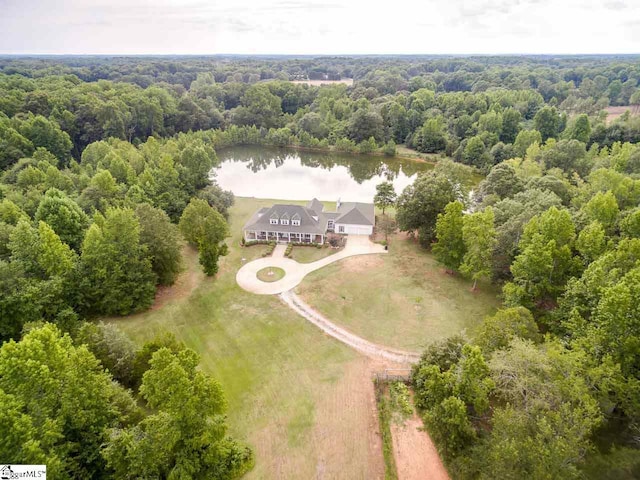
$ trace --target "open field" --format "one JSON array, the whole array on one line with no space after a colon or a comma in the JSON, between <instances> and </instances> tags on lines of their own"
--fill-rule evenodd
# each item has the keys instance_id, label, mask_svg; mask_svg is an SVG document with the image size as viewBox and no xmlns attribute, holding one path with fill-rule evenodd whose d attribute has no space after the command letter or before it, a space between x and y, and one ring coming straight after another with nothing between
<instances>
[{"instance_id":1,"label":"open field","mask_svg":"<svg viewBox=\"0 0 640 480\"><path fill-rule=\"evenodd\" d=\"M322 478L381 479L384 471L371 378L373 363L327 336L289 309L275 296L257 296L244 291L235 283L235 274L242 262L262 256L263 246L239 247L241 226L257 208L269 205L274 201L238 198L231 212L231 237L228 242L231 252L222 260L217 278L208 279L198 273L199 265L194 251L187 256L185 276L195 276L197 280L192 291L172 298L161 306L139 315L113 320L136 341L142 342L165 330L171 332L201 355L201 367L222 383L229 405L228 415L231 434L251 445L256 454L256 467L246 477L252 479Z\"/></svg>"},{"instance_id":2,"label":"open field","mask_svg":"<svg viewBox=\"0 0 640 480\"><path fill-rule=\"evenodd\" d=\"M485 315L491 314L498 306L497 291L494 287L482 284L476 292L470 291L471 283L456 276L448 275L431 255L424 251L410 238L401 233L390 237L389 255L353 257L332 264L307 276L296 290L305 301L336 323L373 342L406 350L419 351L428 343L464 331L470 336Z\"/></svg>"},{"instance_id":3,"label":"open field","mask_svg":"<svg viewBox=\"0 0 640 480\"><path fill-rule=\"evenodd\" d=\"M122 319L112 319L137 342L152 338L163 330L170 331L201 355L201 367L222 383L229 405L228 417L231 434L252 446L256 454L256 467L246 478L322 478L379 479L384 477L384 464L372 380L373 372L395 367L363 357L329 337L291 310L275 296L253 295L236 286L235 274L242 264L262 256L267 246L240 247L240 228L256 209L275 201L238 197L231 213L230 254L221 261L219 274L212 280L201 274L196 252L189 246L184 247L185 268L174 289L163 289L151 311ZM403 236L391 239L390 255L358 257L339 262L310 275L326 292L338 308L337 312L320 311L365 337L391 346L406 342L404 336L416 332L420 339L408 342L412 347L476 323L473 306L459 304L473 301L483 313L493 307L493 298L488 292L468 293L468 283L441 273L432 258ZM400 319L404 322L386 322L383 328L361 316L363 311L371 311L374 319L384 317ZM323 295L306 279L301 287L317 300ZM386 300L392 299L387 308L382 308L377 287L379 281ZM323 254L330 249L297 248L311 254ZM335 289L337 283L344 285L346 296L342 299ZM418 313L427 303L431 312L429 316ZM446 302L452 302L452 311L444 312ZM347 297L354 303L351 311L346 307Z\"/></svg>"},{"instance_id":4,"label":"open field","mask_svg":"<svg viewBox=\"0 0 640 480\"><path fill-rule=\"evenodd\" d=\"M640 110L638 106L634 105L627 105L625 106L611 106L604 109L607 113L607 117L606 120L607 124L611 123L621 116L628 110L632 116L640 115Z\"/></svg>"},{"instance_id":5,"label":"open field","mask_svg":"<svg viewBox=\"0 0 640 480\"><path fill-rule=\"evenodd\" d=\"M293 80L292 83L299 84L305 84L313 86L327 85L344 84L348 86L353 85L353 79L349 78L346 78L338 80Z\"/></svg>"}]
</instances>

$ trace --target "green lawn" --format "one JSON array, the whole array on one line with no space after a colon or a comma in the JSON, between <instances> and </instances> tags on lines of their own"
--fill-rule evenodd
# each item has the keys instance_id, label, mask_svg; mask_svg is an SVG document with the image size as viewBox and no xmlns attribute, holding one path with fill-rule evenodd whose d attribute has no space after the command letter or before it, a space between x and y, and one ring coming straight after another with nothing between
<instances>
[{"instance_id":1,"label":"green lawn","mask_svg":"<svg viewBox=\"0 0 640 480\"><path fill-rule=\"evenodd\" d=\"M282 268L274 267L267 267L257 271L256 275L258 279L264 282L273 282L277 281L281 279L285 276L285 272Z\"/></svg>"},{"instance_id":2,"label":"green lawn","mask_svg":"<svg viewBox=\"0 0 640 480\"><path fill-rule=\"evenodd\" d=\"M288 308L275 296L254 295L238 288L234 276L242 263L262 256L263 246L240 247L241 226L257 208L270 205L273 201L238 198L231 212L231 230L233 235L228 242L231 252L221 261L220 272L216 278L201 280L195 289L157 309L123 319L112 319L138 343L151 338L163 330L170 331L201 355L201 367L222 383L229 405L228 418L232 435L250 444L256 453L256 467L246 478L314 478L321 467L327 478L374 478L367 428L373 429L367 417L342 408L334 397L354 380L344 376L365 362L358 354L322 333ZM187 257L187 274L199 268L196 255ZM366 401L357 401L368 412Z\"/></svg>"},{"instance_id":3,"label":"green lawn","mask_svg":"<svg viewBox=\"0 0 640 480\"><path fill-rule=\"evenodd\" d=\"M470 291L471 284L457 276L447 275L433 257L404 235L396 235L390 239L390 250L388 254L356 257L346 259L309 274L297 288L298 293L309 303L335 322L372 341L394 347L419 351L428 343L464 331L470 336L485 315L490 314L499 306L496 288L482 283L476 292Z\"/></svg>"},{"instance_id":4,"label":"green lawn","mask_svg":"<svg viewBox=\"0 0 640 480\"><path fill-rule=\"evenodd\" d=\"M292 250L291 258L301 263L311 263L326 257L334 254L338 252L339 250L328 247L318 248L314 246L294 246Z\"/></svg>"},{"instance_id":5,"label":"green lawn","mask_svg":"<svg viewBox=\"0 0 640 480\"><path fill-rule=\"evenodd\" d=\"M252 479L342 478L357 479L381 478L384 468L375 411L369 360L324 334L284 305L277 297L251 294L237 287L234 276L243 263L262 256L267 246L240 247L241 227L257 208L273 204L272 200L237 198L231 213L231 236L228 240L229 254L221 260L219 275L212 279L202 277L197 255L187 249L185 278L195 278L192 290L184 280L164 304L145 313L125 318L111 319L140 344L163 331L170 331L201 355L201 368L221 382L229 404L228 419L231 434L252 446L256 454L256 467L246 477ZM440 274L431 258L410 244L393 241L390 257L368 256L370 260L382 262L383 268L355 272L344 269L345 261L313 273L302 288L306 296L332 318L368 338L386 343L403 345L398 331L416 332L423 342L475 323L475 319L463 320L457 316L491 309L496 302L486 293L470 294L467 284ZM416 314L406 316L408 310L426 308L429 302L444 310L451 303L451 311L445 316L450 326L439 320L435 326ZM369 310L375 319L384 318L384 328L362 315ZM440 282L449 286L438 290ZM473 301L475 306L459 304ZM436 283L425 276L439 279ZM344 297L336 292L344 290Z\"/></svg>"}]
</instances>

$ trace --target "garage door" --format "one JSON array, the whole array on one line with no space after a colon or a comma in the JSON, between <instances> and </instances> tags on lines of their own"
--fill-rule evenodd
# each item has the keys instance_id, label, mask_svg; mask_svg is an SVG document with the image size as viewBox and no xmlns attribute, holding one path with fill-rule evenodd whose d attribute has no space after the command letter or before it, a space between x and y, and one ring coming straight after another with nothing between
<instances>
[{"instance_id":1,"label":"garage door","mask_svg":"<svg viewBox=\"0 0 640 480\"><path fill-rule=\"evenodd\" d=\"M370 235L372 232L372 227L368 226L350 225L345 225L345 233L349 234L362 235Z\"/></svg>"}]
</instances>

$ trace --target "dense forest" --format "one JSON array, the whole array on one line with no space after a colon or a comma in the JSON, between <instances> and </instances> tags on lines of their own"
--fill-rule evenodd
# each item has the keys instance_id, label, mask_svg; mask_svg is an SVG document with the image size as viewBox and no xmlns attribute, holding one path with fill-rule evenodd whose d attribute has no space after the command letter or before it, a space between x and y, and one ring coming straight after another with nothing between
<instances>
[{"instance_id":1,"label":"dense forest","mask_svg":"<svg viewBox=\"0 0 640 480\"><path fill-rule=\"evenodd\" d=\"M197 369L198 356L171 337L161 336L139 348L110 323L95 322L97 318L130 314L150 308L158 285L172 285L180 271L183 241L196 246L204 273L215 275L219 258L227 253L228 209L235 199L208 178L218 150L233 145L271 145L393 155L399 143L441 159L434 170L423 174L397 198L398 228L411 233L453 273L468 276L481 288L488 280L503 285L504 307L484 322L474 343L459 336L429 347L413 373L416 402L455 478L624 478L640 477L640 309L640 118L628 113L610 121L604 107L640 104L640 60L636 57L538 57L390 57L308 58L180 57L118 58L96 57L0 58L0 340L0 422L8 434L0 443L0 457L47 464L53 478L99 478L116 475L128 478L232 478L252 467L252 452L226 435L222 387ZM313 86L291 80L346 79L354 83ZM472 173L480 171L487 177L472 191Z\"/></svg>"}]
</instances>

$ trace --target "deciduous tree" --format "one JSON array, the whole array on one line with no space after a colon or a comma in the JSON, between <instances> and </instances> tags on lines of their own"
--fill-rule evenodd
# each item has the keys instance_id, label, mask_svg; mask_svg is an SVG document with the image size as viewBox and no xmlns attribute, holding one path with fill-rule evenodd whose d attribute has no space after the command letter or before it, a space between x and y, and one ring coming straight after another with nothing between
<instances>
[{"instance_id":1,"label":"deciduous tree","mask_svg":"<svg viewBox=\"0 0 640 480\"><path fill-rule=\"evenodd\" d=\"M386 208L393 206L395 203L397 196L392 182L386 182L379 183L376 187L376 193L374 197L374 203L377 207L382 209L383 216L385 214Z\"/></svg>"},{"instance_id":2,"label":"deciduous tree","mask_svg":"<svg viewBox=\"0 0 640 480\"><path fill-rule=\"evenodd\" d=\"M545 106L536 113L534 119L535 129L541 133L542 141L546 141L549 138L554 138L558 135L559 121L559 117L556 107Z\"/></svg>"},{"instance_id":3,"label":"deciduous tree","mask_svg":"<svg viewBox=\"0 0 640 480\"><path fill-rule=\"evenodd\" d=\"M453 271L458 270L466 252L466 247L463 238L463 211L464 207L461 202L455 201L446 205L444 213L438 214L436 225L436 237L437 241L433 246L433 252L436 258L447 267L448 270Z\"/></svg>"},{"instance_id":4,"label":"deciduous tree","mask_svg":"<svg viewBox=\"0 0 640 480\"><path fill-rule=\"evenodd\" d=\"M496 243L496 233L494 225L494 216L493 209L489 207L483 211L467 215L463 218L462 237L466 249L460 269L463 274L474 280L473 287L474 291L477 286L477 281L483 278L489 278L491 274L493 249Z\"/></svg>"},{"instance_id":5,"label":"deciduous tree","mask_svg":"<svg viewBox=\"0 0 640 480\"><path fill-rule=\"evenodd\" d=\"M179 232L176 226L170 222L168 215L160 209L155 208L148 204L143 203L136 206L135 213L140 225L140 243L144 246L151 261L152 268L157 277L159 285L170 285L174 283L182 267L182 263Z\"/></svg>"},{"instance_id":6,"label":"deciduous tree","mask_svg":"<svg viewBox=\"0 0 640 480\"><path fill-rule=\"evenodd\" d=\"M79 268L78 291L79 296L78 301L81 310L89 314L122 315L146 309L151 305L155 292L156 277L146 247L140 240L140 223L131 209L109 208L103 221L93 223L87 232L83 245Z\"/></svg>"},{"instance_id":7,"label":"deciduous tree","mask_svg":"<svg viewBox=\"0 0 640 480\"><path fill-rule=\"evenodd\" d=\"M150 364L151 368L144 374L140 393L154 412L133 428L114 430L104 454L109 464L119 476L128 478L154 476L165 478L204 478L219 479L238 478L252 466L253 459L251 451L226 436L227 429L223 415L226 405L222 390L218 382L196 369L199 359L195 352L188 349L175 353L165 347L153 354Z\"/></svg>"},{"instance_id":8,"label":"deciduous tree","mask_svg":"<svg viewBox=\"0 0 640 480\"><path fill-rule=\"evenodd\" d=\"M439 175L434 172L420 174L413 184L406 188L398 198L396 218L400 229L404 231L419 232L419 238L422 245L427 247L435 236L435 228L438 214L442 212L447 204L458 199L458 192L456 186L443 175Z\"/></svg>"},{"instance_id":9,"label":"deciduous tree","mask_svg":"<svg viewBox=\"0 0 640 480\"><path fill-rule=\"evenodd\" d=\"M46 222L65 243L77 251L82 243L85 231L88 226L89 222L87 215L82 211L76 202L71 199L64 193L54 188L47 191L38 206L35 216L36 220Z\"/></svg>"},{"instance_id":10,"label":"deciduous tree","mask_svg":"<svg viewBox=\"0 0 640 480\"><path fill-rule=\"evenodd\" d=\"M480 328L477 338L477 342L484 352L489 353L496 350L508 347L512 339L517 337L534 341L539 341L541 337L538 331L538 328L530 311L524 307L500 308L494 315L485 317Z\"/></svg>"},{"instance_id":11,"label":"deciduous tree","mask_svg":"<svg viewBox=\"0 0 640 480\"><path fill-rule=\"evenodd\" d=\"M20 461L42 461L45 455L48 473L56 477L92 478L106 476L107 469L99 452L108 438L106 429L116 426L123 416L136 410L134 402L100 367L98 360L83 346L75 347L69 336L63 335L52 325L48 324L28 332L20 342L11 341L4 344L0 350L0 407L10 414L9 418L2 416L5 421L9 420L26 434L26 438L21 438L8 431L0 445L0 451L12 458L19 451L27 454Z\"/></svg>"},{"instance_id":12,"label":"deciduous tree","mask_svg":"<svg viewBox=\"0 0 640 480\"><path fill-rule=\"evenodd\" d=\"M200 257L200 262L207 275L214 275L217 271L217 265L218 257L226 255L228 250L223 242L229 234L228 226L222 215L208 205L207 201L193 198L185 209L180 220L179 227L185 238L192 244L198 246Z\"/></svg>"}]
</instances>

